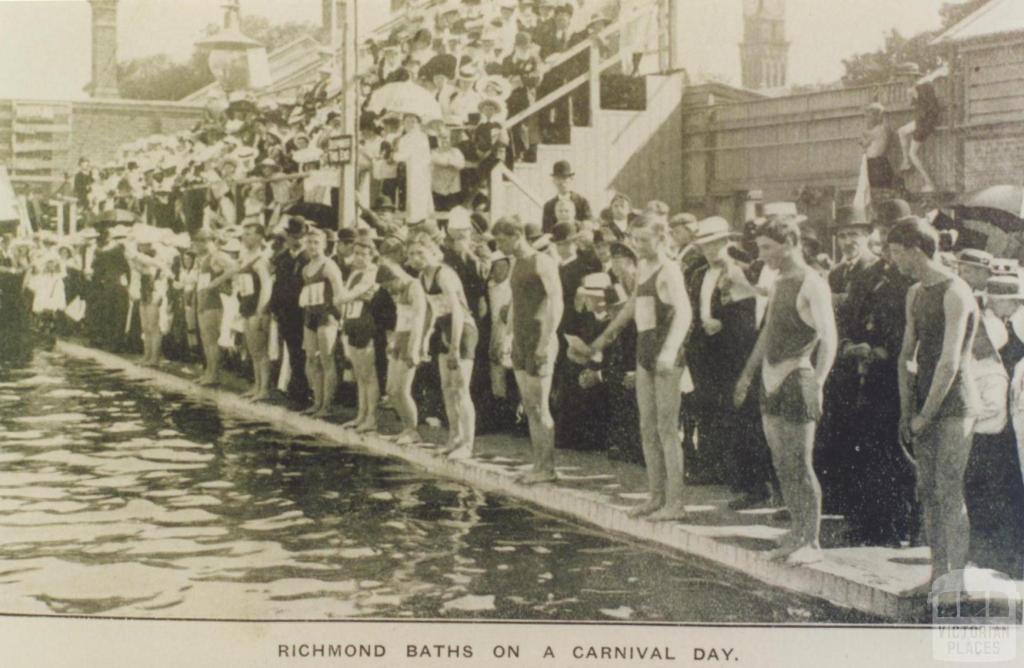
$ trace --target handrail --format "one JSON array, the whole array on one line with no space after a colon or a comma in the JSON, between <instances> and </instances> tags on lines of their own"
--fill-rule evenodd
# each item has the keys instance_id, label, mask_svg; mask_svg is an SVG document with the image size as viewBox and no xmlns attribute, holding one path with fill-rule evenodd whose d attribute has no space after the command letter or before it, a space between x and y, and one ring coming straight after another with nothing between
<instances>
[{"instance_id":1,"label":"handrail","mask_svg":"<svg viewBox=\"0 0 1024 668\"><path fill-rule=\"evenodd\" d=\"M546 72L562 64L587 49L596 48L596 42L615 32L623 29L630 23L650 12L654 9L650 4L642 7L635 7L628 16L620 17L617 21L608 26L596 35L592 36L550 60L544 63ZM588 71L537 100L527 108L511 117L504 122L505 130L511 128L549 105L556 100L571 92L584 83L591 76ZM621 58L621 54L617 53L600 63L599 68L602 71Z\"/></svg>"},{"instance_id":2,"label":"handrail","mask_svg":"<svg viewBox=\"0 0 1024 668\"><path fill-rule=\"evenodd\" d=\"M520 123L530 116L582 85L590 78L591 73L587 72L570 81L536 101L526 109L512 116L504 122L505 130L509 129ZM599 64L598 69L602 71L620 60L619 53L607 58Z\"/></svg>"},{"instance_id":3,"label":"handrail","mask_svg":"<svg viewBox=\"0 0 1024 668\"><path fill-rule=\"evenodd\" d=\"M591 46L594 42L602 39L626 27L627 24L649 12L655 8L651 5L638 6L634 5L628 12L628 16L620 16L615 22L606 27L596 35L591 36L567 50L554 55L542 63L546 72L561 65Z\"/></svg>"},{"instance_id":4,"label":"handrail","mask_svg":"<svg viewBox=\"0 0 1024 668\"><path fill-rule=\"evenodd\" d=\"M500 172L500 176L502 176L512 183L531 201L541 209L545 204L533 194L523 183L518 176L503 163L497 163L495 170Z\"/></svg>"}]
</instances>

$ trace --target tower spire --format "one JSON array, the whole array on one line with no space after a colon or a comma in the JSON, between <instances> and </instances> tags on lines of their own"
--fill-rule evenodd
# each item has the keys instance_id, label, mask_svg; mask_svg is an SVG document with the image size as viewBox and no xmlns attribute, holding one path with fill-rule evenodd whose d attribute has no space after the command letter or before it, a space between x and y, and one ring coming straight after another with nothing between
<instances>
[{"instance_id":1,"label":"tower spire","mask_svg":"<svg viewBox=\"0 0 1024 668\"><path fill-rule=\"evenodd\" d=\"M788 59L789 43L786 39L785 28L785 0L744 0L744 40L740 45L741 57L742 83L744 87L752 89L779 88L786 86L788 79Z\"/></svg>"}]
</instances>

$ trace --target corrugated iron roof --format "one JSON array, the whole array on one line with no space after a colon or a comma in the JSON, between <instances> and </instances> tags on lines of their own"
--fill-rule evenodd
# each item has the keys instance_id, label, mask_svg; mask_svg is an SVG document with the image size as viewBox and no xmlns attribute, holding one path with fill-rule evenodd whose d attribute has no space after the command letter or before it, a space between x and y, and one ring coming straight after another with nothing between
<instances>
[{"instance_id":1,"label":"corrugated iron roof","mask_svg":"<svg viewBox=\"0 0 1024 668\"><path fill-rule=\"evenodd\" d=\"M1020 0L992 0L978 9L947 30L933 41L933 44L959 42L988 37L1001 34L1024 31L1024 3Z\"/></svg>"}]
</instances>

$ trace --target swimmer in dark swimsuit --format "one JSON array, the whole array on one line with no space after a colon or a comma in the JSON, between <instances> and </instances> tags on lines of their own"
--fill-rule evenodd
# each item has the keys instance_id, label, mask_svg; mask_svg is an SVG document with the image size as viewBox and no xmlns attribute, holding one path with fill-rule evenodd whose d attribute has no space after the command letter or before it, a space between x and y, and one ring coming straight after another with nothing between
<instances>
[{"instance_id":1,"label":"swimmer in dark swimsuit","mask_svg":"<svg viewBox=\"0 0 1024 668\"><path fill-rule=\"evenodd\" d=\"M556 481L554 452L554 420L550 411L550 392L559 345L557 330L564 308L561 282L557 264L551 256L536 251L526 239L524 225L516 216L496 221L493 230L498 251L514 259L510 277L512 301L508 319L511 329L511 362L527 417L533 453L533 470L521 477L520 482L533 484Z\"/></svg>"},{"instance_id":2,"label":"swimmer in dark swimsuit","mask_svg":"<svg viewBox=\"0 0 1024 668\"><path fill-rule=\"evenodd\" d=\"M755 233L759 256L769 268L779 272L766 313L761 333L735 389L734 406L742 406L755 378L761 377L761 410L763 427L783 496L791 514L791 529L771 556L794 565L812 563L821 560L819 538L822 497L820 485L813 469L812 456L817 424L821 417L823 388L834 361L838 343L830 289L825 279L804 262L799 225L792 220L776 219L763 224Z\"/></svg>"},{"instance_id":3,"label":"swimmer in dark swimsuit","mask_svg":"<svg viewBox=\"0 0 1024 668\"><path fill-rule=\"evenodd\" d=\"M971 350L979 319L977 304L970 286L941 263L937 256L938 234L932 226L922 220L910 219L896 224L888 234L889 255L900 272L919 281L908 290L906 306L906 325L898 369L901 406L900 438L905 447L912 447L917 473L917 488L925 522L925 532L931 548L932 571L930 579L910 594L929 593L933 582L947 573L962 571L967 563L970 533L964 496L964 476L969 458L975 424L981 409L981 401L974 379ZM912 376L907 365L915 359L917 371Z\"/></svg>"},{"instance_id":4,"label":"swimmer in dark swimsuit","mask_svg":"<svg viewBox=\"0 0 1024 668\"><path fill-rule=\"evenodd\" d=\"M336 297L343 292L343 284L340 270L334 261L326 256L326 236L322 230L311 226L305 237L304 243L309 261L301 271L304 284L299 300L304 316L303 348L306 355L306 372L314 397L314 404L304 412L319 417L329 416L337 387L338 376L334 353L339 329L338 316L341 309Z\"/></svg>"},{"instance_id":5,"label":"swimmer in dark swimsuit","mask_svg":"<svg viewBox=\"0 0 1024 668\"><path fill-rule=\"evenodd\" d=\"M590 345L593 351L602 351L632 319L637 327L636 388L643 451L646 464L650 499L629 511L633 517L645 517L652 522L685 519L687 514L683 497L683 462L679 431L684 339L690 328L692 312L680 264L667 257L669 227L660 214L647 212L630 224L629 237L640 261L636 274L636 286L630 299L606 330Z\"/></svg>"}]
</instances>

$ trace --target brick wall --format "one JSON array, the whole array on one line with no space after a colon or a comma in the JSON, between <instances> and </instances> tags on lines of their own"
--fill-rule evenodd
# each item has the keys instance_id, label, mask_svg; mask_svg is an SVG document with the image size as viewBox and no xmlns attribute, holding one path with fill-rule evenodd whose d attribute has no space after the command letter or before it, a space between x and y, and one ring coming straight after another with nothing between
<instances>
[{"instance_id":1,"label":"brick wall","mask_svg":"<svg viewBox=\"0 0 1024 668\"><path fill-rule=\"evenodd\" d=\"M67 169L72 171L79 157L87 157L95 164L101 164L114 158L118 147L143 137L155 134L171 134L191 128L202 116L202 108L169 104L157 104L125 101L113 102L88 101L74 103L72 118L72 147L68 155Z\"/></svg>"},{"instance_id":2,"label":"brick wall","mask_svg":"<svg viewBox=\"0 0 1024 668\"><path fill-rule=\"evenodd\" d=\"M993 185L1010 184L1020 184L1024 178L1024 124L1013 124L1017 127L1006 127L997 133L990 130L986 133L972 133L964 139L964 190L969 192ZM1016 129L1016 133L1011 132Z\"/></svg>"},{"instance_id":3,"label":"brick wall","mask_svg":"<svg viewBox=\"0 0 1024 668\"><path fill-rule=\"evenodd\" d=\"M201 118L203 111L200 107L170 103L94 100L58 103L0 100L0 161L14 168L13 179L17 185L33 184L44 189L59 185L65 172L74 172L79 157L88 157L96 165L112 160L120 146L140 138L160 133L173 133L190 128ZM55 119L61 130L61 135L25 134L25 128L20 129L16 143L15 130L19 123L14 110L33 106L57 108ZM55 144L53 149L27 155L15 156L13 145L34 141ZM70 118L70 133L67 128L66 118Z\"/></svg>"}]
</instances>

